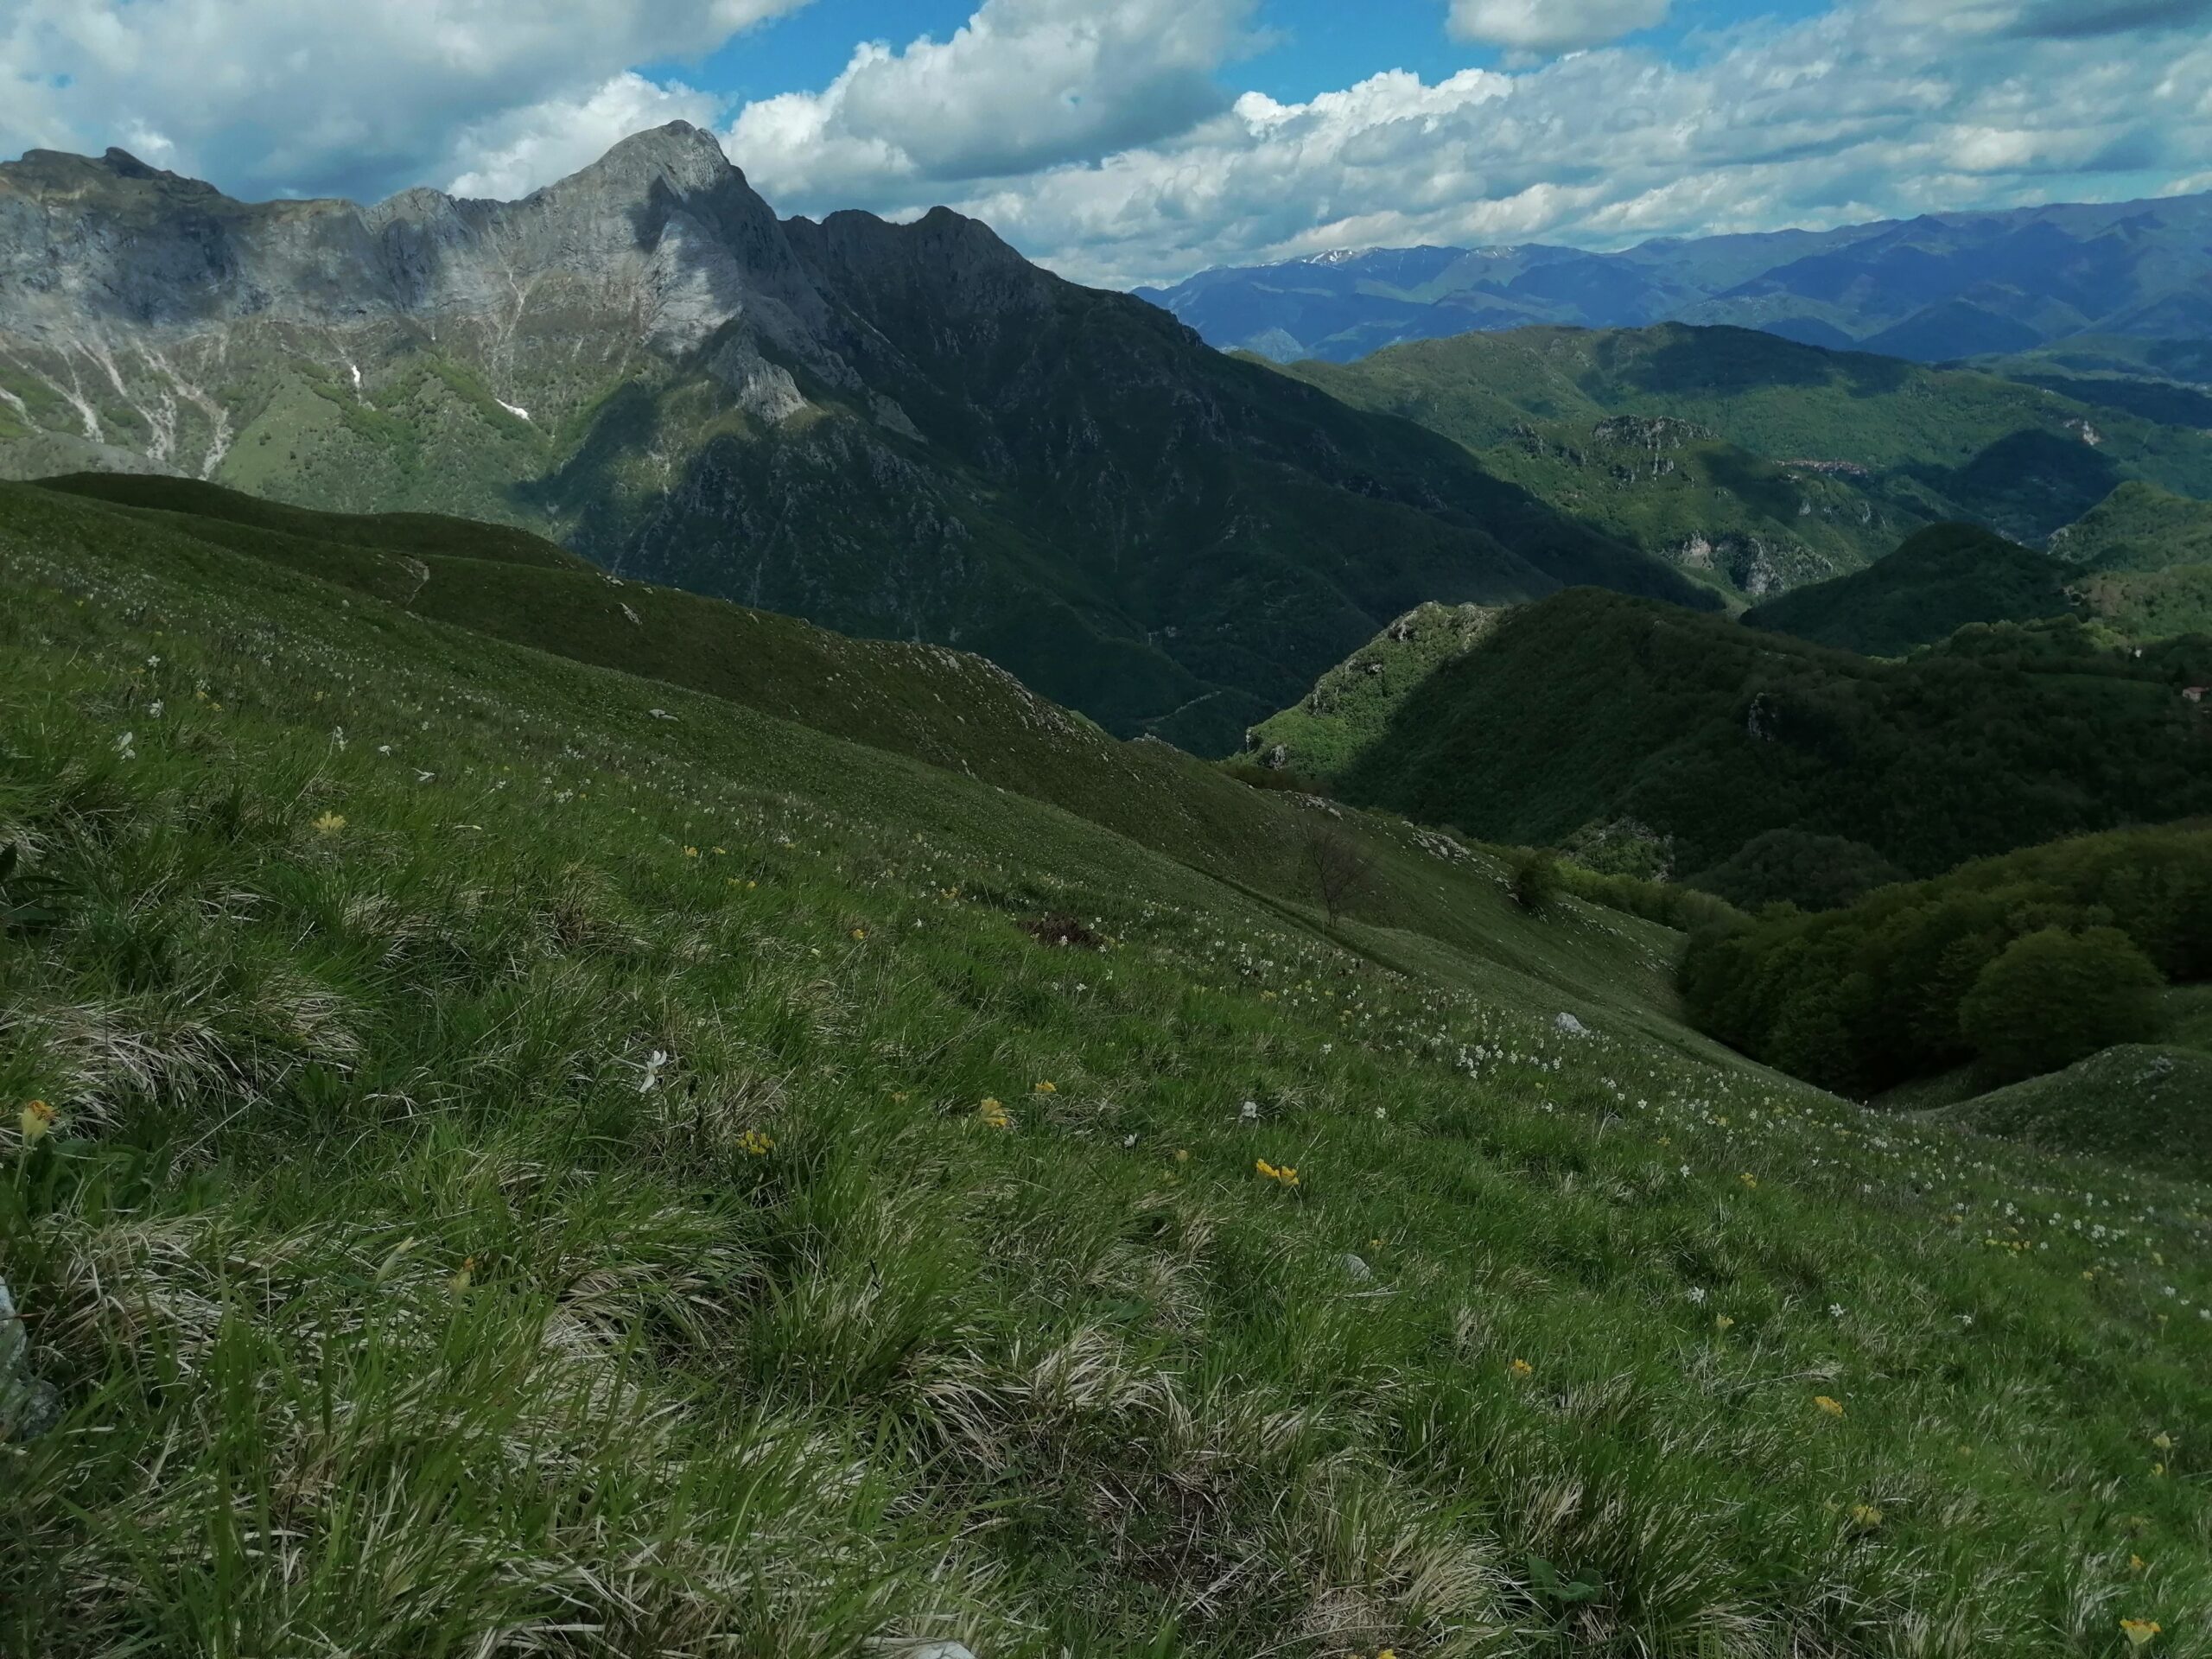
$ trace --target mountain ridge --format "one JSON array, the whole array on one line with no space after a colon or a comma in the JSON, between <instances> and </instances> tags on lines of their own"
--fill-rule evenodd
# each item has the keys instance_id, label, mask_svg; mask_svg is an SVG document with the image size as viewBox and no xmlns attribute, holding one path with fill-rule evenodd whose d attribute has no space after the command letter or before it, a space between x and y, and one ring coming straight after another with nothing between
<instances>
[{"instance_id":1,"label":"mountain ridge","mask_svg":"<svg viewBox=\"0 0 2212 1659\"><path fill-rule=\"evenodd\" d=\"M934 640L983 652L1047 696L1129 735L1147 731L1216 753L1394 615L1427 599L1495 603L1593 581L1699 605L1713 602L1668 567L1554 512L1429 433L1353 410L1210 351L1193 333L1132 296L1080 288L1028 264L986 226L942 208L905 226L857 213L780 220L703 130L678 123L627 138L588 168L512 204L409 191L365 208L338 200L245 205L118 152L96 161L46 150L0 168L0 474L30 478L89 469L191 473L270 499L350 511L435 510L544 533L606 568L796 614L850 633Z\"/></svg>"},{"instance_id":2,"label":"mountain ridge","mask_svg":"<svg viewBox=\"0 0 2212 1659\"><path fill-rule=\"evenodd\" d=\"M2153 340L2212 338L2212 192L2108 204L2066 204L1874 221L1829 229L1661 238L1608 253L1549 244L1342 250L1271 264L1215 268L1136 292L1191 321L1214 344L1276 358L1350 361L1389 344L1540 323L1615 328L1670 321L1758 327L1811 345L1866 349L1928 362L2027 350L2100 332Z\"/></svg>"}]
</instances>

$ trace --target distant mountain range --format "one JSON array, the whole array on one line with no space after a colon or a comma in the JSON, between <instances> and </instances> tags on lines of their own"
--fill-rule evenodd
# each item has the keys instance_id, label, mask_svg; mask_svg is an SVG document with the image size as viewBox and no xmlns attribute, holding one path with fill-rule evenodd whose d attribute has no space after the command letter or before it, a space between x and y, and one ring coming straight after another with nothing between
<instances>
[{"instance_id":1,"label":"distant mountain range","mask_svg":"<svg viewBox=\"0 0 2212 1659\"><path fill-rule=\"evenodd\" d=\"M1211 343L1285 361L1312 358L1346 363L1393 343L1548 323L1612 329L1670 321L1756 327L1802 342L1930 362L2038 352L2069 341L2087 360L2119 359L2183 379L2212 379L2212 193L2105 206L2060 205L1997 213L1947 213L1834 229L1656 241L1611 254L1544 245L1343 251L1275 264L1208 270L1168 288L1136 290L1198 330Z\"/></svg>"},{"instance_id":2,"label":"distant mountain range","mask_svg":"<svg viewBox=\"0 0 2212 1659\"><path fill-rule=\"evenodd\" d=\"M418 188L368 207L335 200L246 204L114 149L98 160L41 150L0 168L0 477L91 470L175 473L320 509L454 512L541 531L609 570L792 613L848 632L965 646L1124 736L1148 732L1217 753L1400 611L1427 599L1505 602L1589 582L1712 605L1676 571L1487 473L1459 445L1210 350L1188 329L1128 296L1077 288L1029 264L982 224L941 209L904 226L857 213L780 220L706 132L681 123L632 137L582 171L514 204L459 200Z\"/></svg>"}]
</instances>

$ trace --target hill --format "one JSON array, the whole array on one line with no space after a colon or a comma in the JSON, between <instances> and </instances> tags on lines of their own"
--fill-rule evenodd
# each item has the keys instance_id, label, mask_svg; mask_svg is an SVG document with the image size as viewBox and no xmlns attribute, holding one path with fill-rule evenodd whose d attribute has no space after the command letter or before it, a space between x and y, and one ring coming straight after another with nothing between
<instances>
[{"instance_id":1,"label":"hill","mask_svg":"<svg viewBox=\"0 0 2212 1659\"><path fill-rule=\"evenodd\" d=\"M853 213L782 221L703 131L680 123L627 138L593 165L517 203L465 202L420 189L367 207L341 201L245 204L115 150L97 160L41 150L0 167L0 476L92 471L187 474L296 506L461 514L531 530L616 573L790 613L858 635L960 645L1126 736L1145 730L1216 753L1395 615L1424 600L1500 602L1591 581L1698 604L1712 601L1675 572L1552 511L1430 434L1356 411L1211 351L1180 325L1131 296L1081 289L1028 264L983 226L943 210L907 226Z\"/></svg>"},{"instance_id":2,"label":"hill","mask_svg":"<svg viewBox=\"0 0 2212 1659\"><path fill-rule=\"evenodd\" d=\"M1796 1075L1867 1096L1970 1063L1997 1084L2056 1072L2113 1045L2141 1045L2165 1033L2172 1014L2159 1007L2123 1010L2125 1033L2076 1022L2134 955L2146 975L2190 987L2212 982L2212 832L2199 824L2126 831L2050 844L1969 864L1928 882L1889 887L1847 908L1816 916L1777 910L1751 925L1713 929L1698 935L1683 961L1681 981L1690 1017L1709 1033ZM2079 1138L2075 1149L2196 1160L2203 1144L2195 1130L2174 1133L2187 1102L2171 1091L2156 1103L2139 1096L2102 1139ZM1974 1004L1986 983L2025 960L2046 960L2057 969L2039 988L2024 975L2005 992L2023 999L2005 1014L2031 1016L2050 1043L2017 1058L1992 1049L1991 1036L2010 1042L1997 1023L1979 1020ZM2053 1109L2064 1086L2049 1076L2023 1094L2006 1089L1961 1109L1984 1127L2026 1123ZM2114 1078L2126 1066L2116 1061L2099 1070L2097 1089L2077 1100L2076 1132L2101 1099L2113 1106ZM2096 971L2075 976L2069 953Z\"/></svg>"},{"instance_id":3,"label":"hill","mask_svg":"<svg viewBox=\"0 0 2212 1659\"><path fill-rule=\"evenodd\" d=\"M1543 245L1345 250L1262 266L1209 270L1168 288L1138 289L1224 349L1246 349L1287 361L1307 357L1345 363L1401 342L1544 324L1614 329L1673 321L1758 328L1800 341L1936 362L1980 355L2064 352L2073 346L2180 365L2194 362L2211 340L2212 194L2110 205L2054 205L1995 213L1946 213L1838 228L1658 240L1611 253Z\"/></svg>"},{"instance_id":4,"label":"hill","mask_svg":"<svg viewBox=\"0 0 2212 1659\"><path fill-rule=\"evenodd\" d=\"M1922 531L1866 569L1789 593L1749 611L1743 623L1866 656L1895 657L1942 641L1965 625L2029 621L2074 614L2077 607L2068 588L2069 569L2056 560L1972 526L1948 524Z\"/></svg>"},{"instance_id":5,"label":"hill","mask_svg":"<svg viewBox=\"0 0 2212 1659\"><path fill-rule=\"evenodd\" d=\"M2104 1645L2121 1613L2179 1629L2212 1595L2194 1440L2212 1334L2208 1189L1878 1118L1732 1061L1666 1017L1667 936L1612 912L1519 912L1493 861L1385 819L1340 818L1164 755L1145 817L1162 847L1222 804L1243 836L1193 835L1226 875L977 778L1011 734L1102 812L1159 745L1120 746L955 652L834 638L695 599L537 565L259 531L17 487L0 493L0 1249L31 1380L56 1389L59 1425L8 1448L0 1623L10 1651L484 1653L531 1649L834 1654L957 1643L978 1654L1644 1651L1724 1641L1872 1656L1904 1629L1964 1630L2007 1654ZM409 608L495 576L516 585L507 629L577 580L599 586L601 633L760 636L777 671L727 696L570 660ZM1333 926L1281 881L1313 821L1343 824L1385 861L1377 896ZM834 725L895 709L954 748L935 766L765 708L773 694ZM412 557L429 581L377 593Z\"/></svg>"},{"instance_id":6,"label":"hill","mask_svg":"<svg viewBox=\"0 0 2212 1659\"><path fill-rule=\"evenodd\" d=\"M2161 571L2178 566L2212 565L2212 503L2177 495L2140 480L2120 486L2109 497L2052 539L2051 553L2071 565L2103 574Z\"/></svg>"},{"instance_id":7,"label":"hill","mask_svg":"<svg viewBox=\"0 0 2212 1659\"><path fill-rule=\"evenodd\" d=\"M1347 365L1302 362L1287 371L1361 408L1403 416L1452 437L1503 470L1516 424L1570 435L1620 417L1679 422L1768 464L1737 482L1724 451L1707 458L1711 476L1670 485L1699 513L1698 493L1716 486L1738 495L1717 509L1747 534L1758 527L1740 516L1757 508L1764 532L1827 558L1820 575L1840 572L1855 548L1863 564L1896 544L1899 532L1940 518L1978 523L2016 541L2039 545L2134 478L2200 499L2212 499L2212 433L2069 399L2049 391L1971 371L1936 369L1859 353L1829 351L1749 329L1668 326L1614 332L1540 327L1401 346ZM1683 563L1680 551L1624 518L1623 529ZM1565 504L1573 500L1555 480L1541 486Z\"/></svg>"},{"instance_id":8,"label":"hill","mask_svg":"<svg viewBox=\"0 0 2212 1659\"><path fill-rule=\"evenodd\" d=\"M1997 1090L1944 1110L1943 1118L1961 1127L2056 1151L2094 1154L2199 1179L2212 1179L2212 1055L2190 1047L2124 1045L2106 1049L2062 1071Z\"/></svg>"},{"instance_id":9,"label":"hill","mask_svg":"<svg viewBox=\"0 0 2212 1659\"><path fill-rule=\"evenodd\" d=\"M2181 694L2212 677L2212 640L2170 641L2134 651L2103 644L2077 620L1965 629L1941 649L1895 663L1872 661L1720 620L1583 589L1511 611L1474 646L1451 656L1385 709L1302 709L1255 727L1249 742L1293 772L1323 778L1341 798L1497 842L1558 845L1627 823L1665 843L1659 867L1694 879L1772 831L1840 838L1913 876L1931 876L1968 859L2093 830L2212 811L2206 708Z\"/></svg>"}]
</instances>

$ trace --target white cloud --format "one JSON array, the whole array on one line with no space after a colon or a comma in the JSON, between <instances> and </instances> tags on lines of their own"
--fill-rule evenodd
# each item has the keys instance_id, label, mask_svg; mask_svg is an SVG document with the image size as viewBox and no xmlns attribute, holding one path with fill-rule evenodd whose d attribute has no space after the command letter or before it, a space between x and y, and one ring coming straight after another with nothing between
<instances>
[{"instance_id":1,"label":"white cloud","mask_svg":"<svg viewBox=\"0 0 2212 1659\"><path fill-rule=\"evenodd\" d=\"M985 0L967 24L943 42L923 37L899 50L879 41L861 46L838 78L819 93L791 93L747 105L728 137L730 153L771 198L804 204L875 205L901 189L1018 175L1174 138L1227 105L1216 72L1246 45L1254 0Z\"/></svg>"},{"instance_id":2,"label":"white cloud","mask_svg":"<svg viewBox=\"0 0 2212 1659\"><path fill-rule=\"evenodd\" d=\"M1454 38L1503 47L1518 51L1546 54L1589 48L1665 22L1669 10L1669 0L1452 0L1448 27Z\"/></svg>"},{"instance_id":3,"label":"white cloud","mask_svg":"<svg viewBox=\"0 0 2212 1659\"><path fill-rule=\"evenodd\" d=\"M1757 230L2029 201L2156 194L2212 166L2212 39L2169 34L2156 52L2034 34L2025 0L1853 0L1797 23L1765 22L1694 35L1687 55L1608 47L1507 70L1470 70L1435 83L1390 71L1296 104L1253 92L1181 132L1099 156L971 181L950 204L988 220L1025 251L1078 279L1111 284L1171 279L1207 264L1258 262L1351 245L1553 240L1614 245L1653 236ZM781 204L810 211L849 202L899 213L929 204L944 185L897 134L844 121L835 91L741 117L732 149Z\"/></svg>"},{"instance_id":4,"label":"white cloud","mask_svg":"<svg viewBox=\"0 0 2212 1659\"><path fill-rule=\"evenodd\" d=\"M754 22L804 4L806 0L7 0L0 5L0 144L97 150L151 132L169 140L168 150L143 159L216 178L236 194L365 194L471 174L536 185L549 180L528 173L534 156L556 166L577 147L562 144L557 123L572 118L595 132L620 111L715 113L678 84L658 87L629 72L638 65L706 54Z\"/></svg>"},{"instance_id":5,"label":"white cloud","mask_svg":"<svg viewBox=\"0 0 2212 1659\"><path fill-rule=\"evenodd\" d=\"M454 146L455 160L463 168L446 188L455 195L511 200L589 164L628 135L679 119L709 127L721 111L721 100L676 82L663 86L628 71L610 79L583 99L557 98L474 124L463 130Z\"/></svg>"}]
</instances>

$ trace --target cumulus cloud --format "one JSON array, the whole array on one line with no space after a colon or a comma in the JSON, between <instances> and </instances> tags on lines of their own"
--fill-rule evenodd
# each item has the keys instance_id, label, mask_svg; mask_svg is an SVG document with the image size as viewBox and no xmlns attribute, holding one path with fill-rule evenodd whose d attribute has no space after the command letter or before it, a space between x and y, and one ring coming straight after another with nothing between
<instances>
[{"instance_id":1,"label":"cumulus cloud","mask_svg":"<svg viewBox=\"0 0 2212 1659\"><path fill-rule=\"evenodd\" d=\"M1669 0L1452 0L1448 25L1454 38L1494 45L1523 52L1546 54L1589 48L1665 22L1669 10Z\"/></svg>"},{"instance_id":2,"label":"cumulus cloud","mask_svg":"<svg viewBox=\"0 0 2212 1659\"><path fill-rule=\"evenodd\" d=\"M1229 105L1216 72L1249 43L1254 0L985 0L967 24L943 42L925 37L898 49L880 41L861 45L839 77L819 93L792 93L747 105L727 138L731 154L769 194L806 204L875 205L905 189L1019 175L1175 138Z\"/></svg>"},{"instance_id":3,"label":"cumulus cloud","mask_svg":"<svg viewBox=\"0 0 2212 1659\"><path fill-rule=\"evenodd\" d=\"M588 165L626 136L679 119L709 127L721 111L722 99L677 82L661 85L632 72L613 77L582 98L558 97L468 125L454 143L455 160L463 168L447 187L455 195L511 200Z\"/></svg>"},{"instance_id":4,"label":"cumulus cloud","mask_svg":"<svg viewBox=\"0 0 2212 1659\"><path fill-rule=\"evenodd\" d=\"M682 85L658 86L631 72L637 65L709 53L748 26L805 3L805 0L13 0L0 8L0 145L95 150L118 143L161 164L216 177L237 194L378 194L407 185L462 178L537 185L532 158L557 166L627 115L648 121L720 112ZM579 138L564 144L562 123L576 123Z\"/></svg>"},{"instance_id":5,"label":"cumulus cloud","mask_svg":"<svg viewBox=\"0 0 2212 1659\"><path fill-rule=\"evenodd\" d=\"M2030 201L2162 194L2212 168L2212 39L2168 35L2157 52L2098 48L2032 33L2027 0L1850 0L1818 16L1700 33L1679 54L1618 45L1433 81L1393 71L1296 103L1251 92L1170 137L945 188L891 131L817 124L785 132L741 118L732 147L753 174L896 212L939 200L988 220L1025 251L1079 279L1113 284L1171 279L1207 264L1255 263L1345 246L1554 240L1613 246L1653 236L1759 230ZM808 158L839 136L852 140L835 172Z\"/></svg>"}]
</instances>

